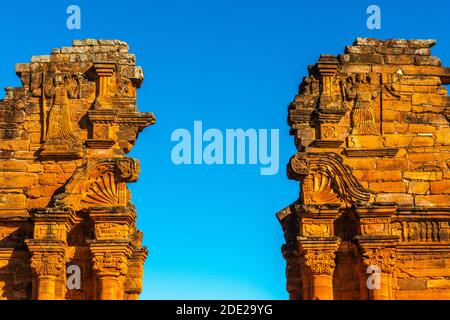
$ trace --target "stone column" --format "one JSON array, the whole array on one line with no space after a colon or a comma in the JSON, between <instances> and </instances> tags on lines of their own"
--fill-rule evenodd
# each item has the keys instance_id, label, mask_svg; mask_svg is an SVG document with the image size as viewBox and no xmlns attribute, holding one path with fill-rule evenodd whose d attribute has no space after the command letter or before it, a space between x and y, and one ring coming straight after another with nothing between
<instances>
[{"instance_id":1,"label":"stone column","mask_svg":"<svg viewBox=\"0 0 450 320\"><path fill-rule=\"evenodd\" d=\"M133 208L125 207L97 207L89 209L90 217L94 223L94 234L95 238L90 245L90 249L93 256L93 262L92 266L96 276L99 294L98 298L101 300L121 300L125 299L125 284L127 277L129 260L133 252L131 237L132 230L131 226L135 223L136 214Z\"/></svg>"},{"instance_id":2,"label":"stone column","mask_svg":"<svg viewBox=\"0 0 450 320\"><path fill-rule=\"evenodd\" d=\"M302 271L306 273L303 279L303 294L305 299L314 300L333 300L333 275L336 265L335 261L337 248L340 242L338 238L331 238L327 240L306 240L300 241L300 246L303 258Z\"/></svg>"},{"instance_id":3,"label":"stone column","mask_svg":"<svg viewBox=\"0 0 450 320\"><path fill-rule=\"evenodd\" d=\"M72 211L68 210L44 209L37 209L32 212L34 222L33 239L25 240L31 255L31 265L34 278L33 285L34 299L43 300L64 300L66 292L66 259L67 235L74 222L74 215Z\"/></svg>"},{"instance_id":4,"label":"stone column","mask_svg":"<svg viewBox=\"0 0 450 320\"><path fill-rule=\"evenodd\" d=\"M358 218L358 222L359 234L355 238L360 250L361 258L360 290L362 299L377 300L387 300L394 299L393 292L393 278L396 268L396 252L395 248L399 241L399 236L393 234L392 219L397 210L397 206L387 205L368 206L356 207L355 212Z\"/></svg>"},{"instance_id":5,"label":"stone column","mask_svg":"<svg viewBox=\"0 0 450 320\"><path fill-rule=\"evenodd\" d=\"M396 254L394 248L377 248L375 249L364 249L362 258L363 274L365 271L368 279L370 276L375 277L379 277L378 287L369 287L368 280L365 281L365 284L368 290L368 300L390 300L394 299L393 294L393 288L392 284L394 271L396 266ZM368 267L375 272L372 275L366 272Z\"/></svg>"},{"instance_id":6,"label":"stone column","mask_svg":"<svg viewBox=\"0 0 450 320\"><path fill-rule=\"evenodd\" d=\"M117 247L114 252L108 251L101 252L99 251L94 252L93 265L93 269L96 274L99 296L98 294L98 299L103 300L122 300L124 297L123 286L124 288L123 277L127 275L128 263L125 252L120 252Z\"/></svg>"},{"instance_id":7,"label":"stone column","mask_svg":"<svg viewBox=\"0 0 450 320\"><path fill-rule=\"evenodd\" d=\"M61 251L47 251L39 251L33 252L31 260L31 266L34 276L35 274L36 292L36 300L60 300L65 298L57 294L57 288L58 282L61 278L65 279L65 266L64 253Z\"/></svg>"}]
</instances>

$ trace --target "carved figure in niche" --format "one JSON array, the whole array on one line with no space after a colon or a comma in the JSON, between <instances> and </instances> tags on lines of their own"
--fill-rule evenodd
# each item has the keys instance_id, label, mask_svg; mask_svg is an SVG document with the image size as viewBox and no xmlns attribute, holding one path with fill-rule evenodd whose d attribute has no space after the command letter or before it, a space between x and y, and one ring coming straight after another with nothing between
<instances>
[{"instance_id":1,"label":"carved figure in niche","mask_svg":"<svg viewBox=\"0 0 450 320\"><path fill-rule=\"evenodd\" d=\"M45 97L51 99L51 106L48 113L47 124L46 140L64 140L75 141L76 139L72 128L70 110L70 98L77 98L79 94L79 89L77 83L72 79L66 77L62 74L56 74L53 80L53 86L45 86L44 91Z\"/></svg>"},{"instance_id":2,"label":"carved figure in niche","mask_svg":"<svg viewBox=\"0 0 450 320\"><path fill-rule=\"evenodd\" d=\"M353 101L353 105L351 113L351 120L352 130L351 134L358 135L378 135L377 129L375 123L374 111L372 105L372 100L379 96L380 90L374 91L371 86L371 80L369 75L363 74L356 74L348 77L345 82L341 82L343 87L346 101Z\"/></svg>"}]
</instances>

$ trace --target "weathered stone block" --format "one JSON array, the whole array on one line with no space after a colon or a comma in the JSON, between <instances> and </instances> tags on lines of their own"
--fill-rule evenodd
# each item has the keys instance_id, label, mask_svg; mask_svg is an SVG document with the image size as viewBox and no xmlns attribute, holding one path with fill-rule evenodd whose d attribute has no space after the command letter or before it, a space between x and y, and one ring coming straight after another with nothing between
<instances>
[{"instance_id":1,"label":"weathered stone block","mask_svg":"<svg viewBox=\"0 0 450 320\"><path fill-rule=\"evenodd\" d=\"M426 195L424 196L416 196L415 199L415 205L419 206L436 207L448 207L450 204L450 195Z\"/></svg>"},{"instance_id":2,"label":"weathered stone block","mask_svg":"<svg viewBox=\"0 0 450 320\"><path fill-rule=\"evenodd\" d=\"M430 190L430 184L429 182L411 181L409 184L408 193L413 194L418 194L422 195L427 194Z\"/></svg>"},{"instance_id":3,"label":"weathered stone block","mask_svg":"<svg viewBox=\"0 0 450 320\"><path fill-rule=\"evenodd\" d=\"M427 287L427 281L426 281L422 279L399 279L398 282L398 284L400 288L400 290L417 290L426 289Z\"/></svg>"},{"instance_id":4,"label":"weathered stone block","mask_svg":"<svg viewBox=\"0 0 450 320\"><path fill-rule=\"evenodd\" d=\"M409 180L413 180L432 181L436 181L441 180L443 176L442 172L430 172L408 171L403 174L403 178Z\"/></svg>"},{"instance_id":5,"label":"weathered stone block","mask_svg":"<svg viewBox=\"0 0 450 320\"><path fill-rule=\"evenodd\" d=\"M414 199L412 195L401 193L387 193L385 194L380 194L376 195L376 201L382 203L396 203L400 205L407 206L413 206L414 204Z\"/></svg>"},{"instance_id":6,"label":"weathered stone block","mask_svg":"<svg viewBox=\"0 0 450 320\"><path fill-rule=\"evenodd\" d=\"M427 283L427 288L448 289L450 289L450 280L448 279L438 279L434 280L428 280Z\"/></svg>"},{"instance_id":7,"label":"weathered stone block","mask_svg":"<svg viewBox=\"0 0 450 320\"><path fill-rule=\"evenodd\" d=\"M0 172L22 172L26 171L27 167L27 165L26 161L14 160L0 160Z\"/></svg>"},{"instance_id":8,"label":"weathered stone block","mask_svg":"<svg viewBox=\"0 0 450 320\"><path fill-rule=\"evenodd\" d=\"M4 172L0 174L0 187L6 189L18 189L31 186L37 184L38 180L37 175L33 174L24 173L10 172Z\"/></svg>"},{"instance_id":9,"label":"weathered stone block","mask_svg":"<svg viewBox=\"0 0 450 320\"><path fill-rule=\"evenodd\" d=\"M450 194L450 180L442 180L440 181L434 181L430 182L430 186L431 194Z\"/></svg>"},{"instance_id":10,"label":"weathered stone block","mask_svg":"<svg viewBox=\"0 0 450 320\"><path fill-rule=\"evenodd\" d=\"M376 164L377 169L380 170L395 170L404 169L408 168L408 163L406 159L407 158L391 158L393 159L387 158L383 158L381 159L377 159Z\"/></svg>"},{"instance_id":11,"label":"weathered stone block","mask_svg":"<svg viewBox=\"0 0 450 320\"><path fill-rule=\"evenodd\" d=\"M384 58L384 62L387 64L397 64L401 65L414 64L415 60L413 56L405 55L385 55Z\"/></svg>"},{"instance_id":12,"label":"weathered stone block","mask_svg":"<svg viewBox=\"0 0 450 320\"><path fill-rule=\"evenodd\" d=\"M372 182L368 184L371 191L379 193L402 193L406 191L406 183L402 182Z\"/></svg>"},{"instance_id":13,"label":"weathered stone block","mask_svg":"<svg viewBox=\"0 0 450 320\"><path fill-rule=\"evenodd\" d=\"M388 147L409 147L411 144L415 136L411 135L400 135L394 134L396 135L385 135L384 137L385 141L385 145Z\"/></svg>"},{"instance_id":14,"label":"weathered stone block","mask_svg":"<svg viewBox=\"0 0 450 320\"><path fill-rule=\"evenodd\" d=\"M434 139L433 137L425 136L417 136L412 139L410 146L415 147L430 147L434 145Z\"/></svg>"},{"instance_id":15,"label":"weathered stone block","mask_svg":"<svg viewBox=\"0 0 450 320\"><path fill-rule=\"evenodd\" d=\"M15 210L26 209L27 207L27 199L25 195L21 194L0 194L0 216L1 214L1 210Z\"/></svg>"}]
</instances>

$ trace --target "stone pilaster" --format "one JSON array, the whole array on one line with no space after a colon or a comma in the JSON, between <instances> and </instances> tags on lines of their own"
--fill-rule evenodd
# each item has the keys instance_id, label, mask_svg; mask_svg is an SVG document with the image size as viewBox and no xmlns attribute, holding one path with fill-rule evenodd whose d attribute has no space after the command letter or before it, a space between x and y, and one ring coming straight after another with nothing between
<instances>
[{"instance_id":1,"label":"stone pilaster","mask_svg":"<svg viewBox=\"0 0 450 320\"><path fill-rule=\"evenodd\" d=\"M92 262L92 267L96 277L96 284L98 288L98 299L103 300L121 300L125 299L125 288L128 272L129 260L132 255L133 251L131 240L131 227L135 220L135 213L132 208L122 207L99 207L90 209L90 216L94 223L94 233L95 239L91 244L90 249L93 257Z\"/></svg>"},{"instance_id":2,"label":"stone pilaster","mask_svg":"<svg viewBox=\"0 0 450 320\"><path fill-rule=\"evenodd\" d=\"M148 253L147 249L142 247L135 249L129 261L128 266L128 272L125 284L125 300L138 300L140 295L142 292L142 286L143 270L145 261L147 257Z\"/></svg>"},{"instance_id":3,"label":"stone pilaster","mask_svg":"<svg viewBox=\"0 0 450 320\"><path fill-rule=\"evenodd\" d=\"M65 296L66 268L64 252L56 243L38 243L36 242L32 244L30 242L28 245L32 254L31 259L31 267L34 278L33 283L35 287L35 295L34 299L41 300L63 300Z\"/></svg>"},{"instance_id":4,"label":"stone pilaster","mask_svg":"<svg viewBox=\"0 0 450 320\"><path fill-rule=\"evenodd\" d=\"M93 256L92 265L93 271L95 272L96 278L96 283L98 291L98 300L124 300L125 296L125 281L128 270L128 259L130 255L130 249L125 245L118 245L114 247L101 245L96 245L90 248Z\"/></svg>"},{"instance_id":5,"label":"stone pilaster","mask_svg":"<svg viewBox=\"0 0 450 320\"><path fill-rule=\"evenodd\" d=\"M333 300L333 275L336 264L335 262L336 254L340 241L338 238L331 238L313 239L299 238L299 246L301 251L301 255L303 259L302 267L303 273L303 293L304 299L311 300Z\"/></svg>"},{"instance_id":6,"label":"stone pilaster","mask_svg":"<svg viewBox=\"0 0 450 320\"><path fill-rule=\"evenodd\" d=\"M397 210L397 206L387 205L374 205L355 208L356 214L359 220L359 234L355 238L360 250L361 258L360 290L364 299L377 300L388 300L393 299L393 283L396 267L396 252L395 248L399 240L399 236L393 234L392 219Z\"/></svg>"},{"instance_id":7,"label":"stone pilaster","mask_svg":"<svg viewBox=\"0 0 450 320\"><path fill-rule=\"evenodd\" d=\"M34 288L35 298L39 300L61 300L65 299L66 287L66 259L67 235L74 222L75 217L71 211L51 209L38 209L33 212L34 224L33 238L25 241L31 254L31 266L34 278L33 282Z\"/></svg>"}]
</instances>

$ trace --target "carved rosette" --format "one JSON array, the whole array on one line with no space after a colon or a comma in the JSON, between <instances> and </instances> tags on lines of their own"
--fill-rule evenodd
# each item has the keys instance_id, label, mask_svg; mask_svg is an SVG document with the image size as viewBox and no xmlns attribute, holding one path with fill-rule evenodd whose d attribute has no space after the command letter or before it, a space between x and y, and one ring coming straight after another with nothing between
<instances>
[{"instance_id":1,"label":"carved rosette","mask_svg":"<svg viewBox=\"0 0 450 320\"><path fill-rule=\"evenodd\" d=\"M382 272L387 273L391 273L396 270L396 254L395 249L381 248L376 248L378 249L370 250L363 254L363 262L366 267L371 266L377 266Z\"/></svg>"},{"instance_id":2,"label":"carved rosette","mask_svg":"<svg viewBox=\"0 0 450 320\"><path fill-rule=\"evenodd\" d=\"M110 274L113 275L126 275L128 270L127 263L127 259L122 256L113 256L110 252L106 252L105 254L97 256L93 259L93 270L95 271L100 275Z\"/></svg>"},{"instance_id":3,"label":"carved rosette","mask_svg":"<svg viewBox=\"0 0 450 320\"><path fill-rule=\"evenodd\" d=\"M63 254L57 253L49 253L45 252L44 254L38 255L35 254L31 259L31 267L33 272L38 276L58 276L65 273L65 260L62 255Z\"/></svg>"},{"instance_id":4,"label":"carved rosette","mask_svg":"<svg viewBox=\"0 0 450 320\"><path fill-rule=\"evenodd\" d=\"M304 255L304 264L310 273L317 275L323 274L326 275L332 275L336 266L335 261L335 255L334 251L328 250L308 250Z\"/></svg>"}]
</instances>

